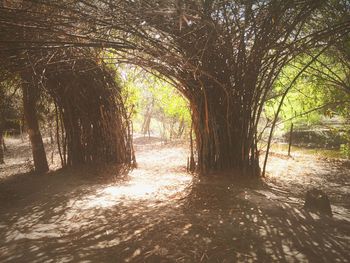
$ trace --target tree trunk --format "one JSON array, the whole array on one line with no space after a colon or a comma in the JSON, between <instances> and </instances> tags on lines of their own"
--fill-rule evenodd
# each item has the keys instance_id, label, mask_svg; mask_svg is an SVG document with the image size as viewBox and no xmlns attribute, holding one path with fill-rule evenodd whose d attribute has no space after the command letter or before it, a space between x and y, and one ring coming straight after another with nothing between
<instances>
[{"instance_id":1,"label":"tree trunk","mask_svg":"<svg viewBox=\"0 0 350 263\"><path fill-rule=\"evenodd\" d=\"M254 125L254 120L250 117L253 115L251 107L242 100L242 96L228 96L225 92L219 93L220 88L214 85L211 87L206 87L203 91L203 95L197 97L192 103L194 129L196 136L196 140L198 155L198 167L200 172L204 174L217 171L231 171L233 175L260 176L259 159L259 155L257 151L257 144L255 135L256 129Z\"/></svg>"},{"instance_id":2,"label":"tree trunk","mask_svg":"<svg viewBox=\"0 0 350 263\"><path fill-rule=\"evenodd\" d=\"M21 141L23 144L24 140L24 136L23 132L24 128L24 114L22 114L20 122L20 133Z\"/></svg>"},{"instance_id":3,"label":"tree trunk","mask_svg":"<svg viewBox=\"0 0 350 263\"><path fill-rule=\"evenodd\" d=\"M4 164L4 149L3 144L4 146L3 141L3 132L1 128L0 131L0 164Z\"/></svg>"},{"instance_id":4,"label":"tree trunk","mask_svg":"<svg viewBox=\"0 0 350 263\"><path fill-rule=\"evenodd\" d=\"M179 125L177 134L177 138L181 138L183 134L185 128L185 124L184 117L182 117L180 122Z\"/></svg>"},{"instance_id":5,"label":"tree trunk","mask_svg":"<svg viewBox=\"0 0 350 263\"><path fill-rule=\"evenodd\" d=\"M291 150L292 142L293 128L293 122L291 125L289 137L289 141L288 152L288 156L291 156Z\"/></svg>"},{"instance_id":6,"label":"tree trunk","mask_svg":"<svg viewBox=\"0 0 350 263\"><path fill-rule=\"evenodd\" d=\"M78 166L86 164L104 164L108 163L123 164L129 164L134 161L129 128L129 123L120 94L120 88L116 83L114 78L107 69L102 66L97 65L95 61L91 59L86 59L74 62L75 71L59 72L55 70L51 71L47 70L45 75L46 81L46 87L55 101L56 113L56 125L57 141L61 150L60 154L63 166ZM95 69L87 71L80 69L84 69L88 66ZM74 66L62 61L62 66Z\"/></svg>"},{"instance_id":7,"label":"tree trunk","mask_svg":"<svg viewBox=\"0 0 350 263\"><path fill-rule=\"evenodd\" d=\"M4 152L8 151L7 150L7 147L5 143L4 136L2 139L2 144ZM3 136L3 135L2 134L2 136Z\"/></svg>"},{"instance_id":8,"label":"tree trunk","mask_svg":"<svg viewBox=\"0 0 350 263\"><path fill-rule=\"evenodd\" d=\"M49 169L47 159L41 134L39 128L39 126L36 109L37 93L36 87L32 78L28 73L24 73L26 74L22 74L22 78L23 82L22 86L23 96L23 105L24 115L25 121L27 125L29 137L31 143L35 172L40 173L46 173Z\"/></svg>"},{"instance_id":9,"label":"tree trunk","mask_svg":"<svg viewBox=\"0 0 350 263\"><path fill-rule=\"evenodd\" d=\"M188 167L187 170L191 172L194 172L196 169L196 165L194 157L193 142L193 120L191 121L190 134L190 156L188 160L187 167Z\"/></svg>"},{"instance_id":10,"label":"tree trunk","mask_svg":"<svg viewBox=\"0 0 350 263\"><path fill-rule=\"evenodd\" d=\"M144 136L144 138L147 133L149 138L150 138L150 126L152 117L152 113L151 111L147 111L147 112L144 117L144 121L142 127L142 132Z\"/></svg>"}]
</instances>

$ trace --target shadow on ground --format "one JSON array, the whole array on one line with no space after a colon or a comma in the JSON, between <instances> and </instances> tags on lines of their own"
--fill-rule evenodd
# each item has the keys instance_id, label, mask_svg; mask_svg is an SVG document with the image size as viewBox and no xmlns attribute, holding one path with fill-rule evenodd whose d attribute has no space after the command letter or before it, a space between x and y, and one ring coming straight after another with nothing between
<instances>
[{"instance_id":1,"label":"shadow on ground","mask_svg":"<svg viewBox=\"0 0 350 263\"><path fill-rule=\"evenodd\" d=\"M268 198L266 189L261 184L247 183L236 185L216 180L191 182L191 187L182 189L186 196L160 198L152 192L137 196L129 196L125 189L119 195L118 190L123 189L128 181L118 184L99 184L65 175L64 178L55 179L48 185L49 189L40 189L40 183L27 192L14 196L8 202L2 209L1 217L0 262L168 262L308 262L346 262L349 258L349 223L328 218L318 218L288 204L275 201ZM30 177L19 177L11 182L27 180L36 180ZM2 192L9 185L1 185Z\"/></svg>"},{"instance_id":2,"label":"shadow on ground","mask_svg":"<svg viewBox=\"0 0 350 263\"><path fill-rule=\"evenodd\" d=\"M187 152L182 148L168 148L163 145L149 147L143 152L140 141L138 156L139 167L124 177L115 179L112 175L106 182L105 177L97 178L93 174L103 174L102 170L63 170L40 176L25 174L8 177L0 182L0 262L349 262L350 232L349 221L336 218L320 217L304 212L299 199L289 199L290 193L259 181L250 181L226 179L215 177L200 180L186 173L183 165Z\"/></svg>"}]
</instances>

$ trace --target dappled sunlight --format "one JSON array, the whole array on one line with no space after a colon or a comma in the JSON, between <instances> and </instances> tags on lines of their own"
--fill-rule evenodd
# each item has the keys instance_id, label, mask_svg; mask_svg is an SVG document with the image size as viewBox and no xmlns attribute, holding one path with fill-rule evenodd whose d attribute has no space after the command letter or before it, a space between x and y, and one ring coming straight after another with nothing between
<instances>
[{"instance_id":1,"label":"dappled sunlight","mask_svg":"<svg viewBox=\"0 0 350 263\"><path fill-rule=\"evenodd\" d=\"M99 189L95 193L80 200L72 200L76 206L82 209L89 209L95 207L109 207L117 204L121 202L128 202L142 200L153 202L164 202L181 198L186 194L186 190L191 186L192 180L192 176L188 174L184 173L153 174L146 170L142 169L136 169L128 177L128 179L120 183L111 184Z\"/></svg>"},{"instance_id":2,"label":"dappled sunlight","mask_svg":"<svg viewBox=\"0 0 350 263\"><path fill-rule=\"evenodd\" d=\"M41 250L43 240L59 240L57 254L62 249L60 244L69 243L71 239L79 238L81 243L87 243L79 253L82 258L93 250L112 248L141 236L145 233L151 231L167 213L169 209L173 209L179 206L179 200L184 198L191 189L193 177L185 171L181 157L186 155L183 148L171 148L158 145L155 149L154 146L147 151L142 148L143 153L140 157L139 167L123 177L116 177L115 183L103 184L83 185L66 194L60 192L49 197L49 200L32 203L22 211L8 216L12 223L10 228L4 228L4 240L7 244L6 248L0 248L2 255L10 260L16 260L16 242L33 242L29 249L34 255ZM130 255L125 256L124 260L129 261L141 254L140 249L136 248ZM64 262L72 261L74 257L63 255L58 258ZM165 249L158 245L152 253L164 253ZM74 185L74 178L69 182ZM115 223L110 222L115 217ZM75 237L75 233L82 233ZM164 158L168 158L164 164Z\"/></svg>"},{"instance_id":3,"label":"dappled sunlight","mask_svg":"<svg viewBox=\"0 0 350 263\"><path fill-rule=\"evenodd\" d=\"M340 220L347 220L349 223L350 208L346 199L350 191L350 187L348 183L349 172L347 166L348 164L342 160L321 158L314 155L298 153L289 157L285 154L273 152L270 157L267 167L267 174L266 176L267 182L275 193L279 195L275 198L271 195L271 199L278 199L285 202L303 205L306 191L312 188L319 188L324 190L331 198L332 208L334 217ZM344 204L344 206L333 205L335 201ZM291 188L293 189L293 196L289 193Z\"/></svg>"},{"instance_id":4,"label":"dappled sunlight","mask_svg":"<svg viewBox=\"0 0 350 263\"><path fill-rule=\"evenodd\" d=\"M1 215L0 230L3 234L0 244L0 262L90 262L276 262L295 262L314 261L319 258L323 262L338 261L342 263L347 256L347 221L340 221L337 215L332 218L322 218L301 209L302 200L296 195L291 195L283 185L295 187L295 193L304 178L313 178L312 169L316 169L319 164L306 159L299 162L311 174L303 175L296 172L296 177L292 180L294 172L299 170L297 159L272 157L271 164L279 167L279 173L274 175L275 181L269 187L256 181L232 181L216 176L198 179L187 173L184 165L187 154L185 147L173 147L161 144L136 144L138 167L123 177L117 177L113 183L98 183L76 177L72 174L36 178L20 177L13 183L20 195L15 197L17 210L13 210L10 203ZM31 181L31 190L24 192L19 186ZM270 184L273 175L269 173L267 180Z\"/></svg>"},{"instance_id":5,"label":"dappled sunlight","mask_svg":"<svg viewBox=\"0 0 350 263\"><path fill-rule=\"evenodd\" d=\"M271 154L267 167L267 177L271 180L280 184L286 184L293 183L312 187L316 185L322 185L326 183L329 179L326 175L330 175L334 174L333 179L341 179L336 183L339 187L343 186L342 182L347 179L345 175L347 172L346 170L340 171L336 165L325 160L323 160L311 155L293 155L293 157L288 157L287 155L277 154ZM331 182L324 186L328 186L332 184L332 180Z\"/></svg>"},{"instance_id":6,"label":"dappled sunlight","mask_svg":"<svg viewBox=\"0 0 350 263\"><path fill-rule=\"evenodd\" d=\"M124 178L116 179L115 183L103 186L96 190L96 192L79 200L70 200L73 204L81 209L88 209L100 207L110 207L122 203L126 203L141 200L147 202L152 206L156 203L157 206L163 205L170 201L174 201L183 198L187 194L192 184L193 176L187 173L184 166L186 153L183 148L176 147L172 148L152 145L147 149L145 145L136 145L139 151L148 153L138 156L138 168L133 170Z\"/></svg>"}]
</instances>

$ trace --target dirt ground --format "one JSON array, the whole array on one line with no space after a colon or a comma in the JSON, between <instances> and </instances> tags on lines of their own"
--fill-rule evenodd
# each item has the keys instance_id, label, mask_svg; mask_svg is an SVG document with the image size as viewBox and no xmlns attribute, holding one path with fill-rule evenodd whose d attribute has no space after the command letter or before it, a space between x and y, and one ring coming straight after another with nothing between
<instances>
[{"instance_id":1,"label":"dirt ground","mask_svg":"<svg viewBox=\"0 0 350 263\"><path fill-rule=\"evenodd\" d=\"M296 154L289 158L280 153L273 154L269 164L267 178L263 181L249 180L219 176L199 177L186 173L187 148L180 144L164 144L157 138L140 138L135 138L138 168L119 176L117 167L87 167L79 169L59 170L40 176L29 173L32 168L29 144L18 139L7 139L8 150L4 165L0 165L0 262L350 262L350 165L342 160L331 160ZM319 187L329 194L334 214L332 218L317 216L302 209L305 190L312 187ZM50 168L57 169L56 158Z\"/></svg>"}]
</instances>

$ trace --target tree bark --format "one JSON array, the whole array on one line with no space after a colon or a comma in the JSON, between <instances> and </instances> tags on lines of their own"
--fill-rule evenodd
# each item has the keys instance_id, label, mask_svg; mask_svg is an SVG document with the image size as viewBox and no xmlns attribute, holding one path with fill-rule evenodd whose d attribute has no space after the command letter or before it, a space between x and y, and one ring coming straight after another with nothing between
<instances>
[{"instance_id":1,"label":"tree bark","mask_svg":"<svg viewBox=\"0 0 350 263\"><path fill-rule=\"evenodd\" d=\"M1 128L0 129L0 164L4 164L4 149L3 145L4 147L3 140L3 132Z\"/></svg>"},{"instance_id":2,"label":"tree bark","mask_svg":"<svg viewBox=\"0 0 350 263\"><path fill-rule=\"evenodd\" d=\"M177 138L181 138L183 134L185 128L185 124L184 117L182 117L180 122L179 125L177 133Z\"/></svg>"},{"instance_id":3,"label":"tree bark","mask_svg":"<svg viewBox=\"0 0 350 263\"><path fill-rule=\"evenodd\" d=\"M74 66L75 70L61 72L47 69L45 77L46 79L45 86L55 101L56 113L56 129L59 146L62 150L60 154L62 157L62 165L67 166L78 166L86 164L103 164L107 163L124 164L129 164L134 161L129 128L129 122L120 93L120 88L117 84L112 74L103 66L97 65L95 61L89 58L75 61L73 65L66 62L59 62L61 66ZM89 64L89 71L84 70Z\"/></svg>"},{"instance_id":4,"label":"tree bark","mask_svg":"<svg viewBox=\"0 0 350 263\"><path fill-rule=\"evenodd\" d=\"M288 156L291 156L291 151L292 141L293 127L293 122L291 125L289 137L288 153Z\"/></svg>"},{"instance_id":5,"label":"tree bark","mask_svg":"<svg viewBox=\"0 0 350 263\"><path fill-rule=\"evenodd\" d=\"M198 154L198 167L200 172L204 174L217 171L231 171L233 175L260 176L259 159L259 155L257 151L257 144L255 135L256 131L254 124L254 119L251 118L252 114L252 108L244 102L240 101L241 96L227 96L226 92L219 93L219 87L213 86L212 88L208 87L203 89L206 94L198 97L192 106L194 122L194 129L196 136L196 142Z\"/></svg>"},{"instance_id":6,"label":"tree bark","mask_svg":"<svg viewBox=\"0 0 350 263\"><path fill-rule=\"evenodd\" d=\"M23 85L22 83L23 101L23 105L24 115L25 121L27 125L30 142L31 142L34 165L36 173L46 173L49 169L48 164L41 133L39 127L36 108L37 94L37 89L33 80L29 73L23 73L22 75Z\"/></svg>"},{"instance_id":7,"label":"tree bark","mask_svg":"<svg viewBox=\"0 0 350 263\"><path fill-rule=\"evenodd\" d=\"M152 116L152 107L154 106L150 106L149 110L148 108L146 114L144 115L144 119L142 127L142 132L144 136L144 138L147 133L149 138L150 138L150 127Z\"/></svg>"}]
</instances>

